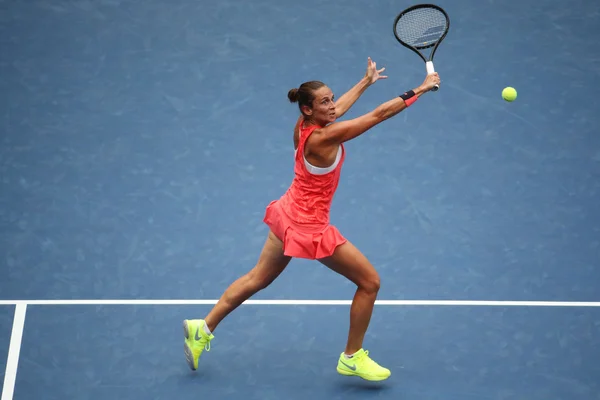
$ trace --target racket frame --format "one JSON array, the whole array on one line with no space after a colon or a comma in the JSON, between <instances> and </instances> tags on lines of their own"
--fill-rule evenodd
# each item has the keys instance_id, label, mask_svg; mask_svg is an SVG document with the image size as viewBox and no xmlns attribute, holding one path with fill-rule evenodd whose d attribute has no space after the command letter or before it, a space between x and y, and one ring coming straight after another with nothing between
<instances>
[{"instance_id":1,"label":"racket frame","mask_svg":"<svg viewBox=\"0 0 600 400\"><path fill-rule=\"evenodd\" d=\"M440 44L445 38L450 28L450 19L446 11L440 6L433 4L417 4L407 8L398 14L394 21L393 28L395 38L400 44L418 54L425 64L426 68L427 74L431 74L435 72L435 70L433 62L434 56ZM416 47L402 41L397 34L397 25L401 18L407 13L420 8L432 8L441 12L445 17L447 26L441 37L434 43L422 46L418 46ZM434 47L427 59L419 50L423 50ZM440 86L436 85L434 91L438 90Z\"/></svg>"}]
</instances>

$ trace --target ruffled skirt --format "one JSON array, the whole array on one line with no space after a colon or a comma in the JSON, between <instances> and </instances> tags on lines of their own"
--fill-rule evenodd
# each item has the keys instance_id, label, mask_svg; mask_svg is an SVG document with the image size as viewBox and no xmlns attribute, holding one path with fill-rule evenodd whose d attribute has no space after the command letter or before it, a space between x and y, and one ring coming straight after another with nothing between
<instances>
[{"instance_id":1,"label":"ruffled skirt","mask_svg":"<svg viewBox=\"0 0 600 400\"><path fill-rule=\"evenodd\" d=\"M335 226L330 224L316 227L312 226L308 227L298 224L291 220L280 206L276 199L268 205L265 212L264 221L270 228L273 232L283 243L284 254L291 257L309 259L320 259L332 255L337 247L343 244L347 241Z\"/></svg>"}]
</instances>

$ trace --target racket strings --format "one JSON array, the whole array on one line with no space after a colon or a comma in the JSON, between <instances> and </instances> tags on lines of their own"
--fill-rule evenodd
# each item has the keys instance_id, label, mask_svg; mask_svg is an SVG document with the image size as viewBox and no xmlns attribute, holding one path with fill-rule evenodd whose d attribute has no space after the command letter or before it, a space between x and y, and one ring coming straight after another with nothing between
<instances>
[{"instance_id":1,"label":"racket strings","mask_svg":"<svg viewBox=\"0 0 600 400\"><path fill-rule=\"evenodd\" d=\"M418 8L403 15L399 20L395 28L399 39L408 44L417 48L425 48L433 45L442 37L448 26L448 22L446 16L441 11L431 8Z\"/></svg>"}]
</instances>

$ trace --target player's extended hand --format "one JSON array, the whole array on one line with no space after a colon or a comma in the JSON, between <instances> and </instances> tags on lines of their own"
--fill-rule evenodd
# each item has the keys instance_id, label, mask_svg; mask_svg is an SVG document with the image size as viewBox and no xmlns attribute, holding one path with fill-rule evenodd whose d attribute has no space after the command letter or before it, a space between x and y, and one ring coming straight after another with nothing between
<instances>
[{"instance_id":1,"label":"player's extended hand","mask_svg":"<svg viewBox=\"0 0 600 400\"><path fill-rule=\"evenodd\" d=\"M380 68L382 69L377 70L376 63L369 57L368 56L368 61L367 70L364 77L368 79L369 84L373 84L374 83L380 79L385 79L388 77L380 74L386 69L384 68Z\"/></svg>"},{"instance_id":2,"label":"player's extended hand","mask_svg":"<svg viewBox=\"0 0 600 400\"><path fill-rule=\"evenodd\" d=\"M440 80L439 76L437 72L430 74L428 74L421 86L422 90L425 92L432 90L435 86L440 84Z\"/></svg>"}]
</instances>

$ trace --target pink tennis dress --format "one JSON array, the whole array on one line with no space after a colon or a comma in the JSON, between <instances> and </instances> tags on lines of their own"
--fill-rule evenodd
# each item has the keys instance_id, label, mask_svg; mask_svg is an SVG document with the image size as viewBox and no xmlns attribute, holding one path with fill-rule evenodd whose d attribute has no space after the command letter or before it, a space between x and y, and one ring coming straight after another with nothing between
<instances>
[{"instance_id":1,"label":"pink tennis dress","mask_svg":"<svg viewBox=\"0 0 600 400\"><path fill-rule=\"evenodd\" d=\"M330 224L330 207L338 185L342 166L345 159L345 148L340 144L334 168L330 171L312 167L313 171L309 171L304 158L304 146L309 137L318 126L303 127L301 122L299 129L299 141L295 156L295 164L294 168L295 176L290 187L282 197L272 202L267 206L264 221L283 243L285 255L298 258L315 259L331 256L337 247L347 241L336 227Z\"/></svg>"}]
</instances>

